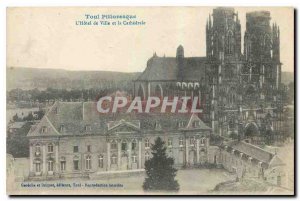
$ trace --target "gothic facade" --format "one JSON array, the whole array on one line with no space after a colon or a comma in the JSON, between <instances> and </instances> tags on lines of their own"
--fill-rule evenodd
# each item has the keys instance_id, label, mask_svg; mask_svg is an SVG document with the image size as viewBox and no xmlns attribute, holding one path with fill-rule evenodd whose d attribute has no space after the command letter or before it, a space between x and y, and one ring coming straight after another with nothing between
<instances>
[{"instance_id":1,"label":"gothic facade","mask_svg":"<svg viewBox=\"0 0 300 201\"><path fill-rule=\"evenodd\" d=\"M276 24L270 25L271 16L269 11L250 12L246 14L246 30L244 34L244 50L242 54L241 27L238 15L233 8L216 8L208 18L206 26L206 57L184 57L184 49L181 45L177 48L176 57L159 57L155 54L148 60L146 69L139 78L135 80L135 96L140 96L146 98L150 96L199 96L203 112L199 117L213 129L213 133L219 135L236 139L247 139L255 143L281 143L285 137L283 131L283 112L281 76L280 47L280 30Z\"/></svg>"}]
</instances>

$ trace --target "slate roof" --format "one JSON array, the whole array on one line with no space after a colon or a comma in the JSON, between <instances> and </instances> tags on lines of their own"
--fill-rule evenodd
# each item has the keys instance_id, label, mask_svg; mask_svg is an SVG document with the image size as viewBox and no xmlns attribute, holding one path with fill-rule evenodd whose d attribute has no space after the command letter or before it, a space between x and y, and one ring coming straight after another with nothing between
<instances>
[{"instance_id":1,"label":"slate roof","mask_svg":"<svg viewBox=\"0 0 300 201\"><path fill-rule=\"evenodd\" d=\"M228 142L227 146L235 150L245 154L257 160L265 163L269 165L273 165L283 164L283 163L278 157L278 156L268 151L249 143L247 143L243 141L230 141L232 142ZM276 157L276 160L275 159L274 157ZM274 162L276 161L276 164Z\"/></svg>"},{"instance_id":2,"label":"slate roof","mask_svg":"<svg viewBox=\"0 0 300 201\"><path fill-rule=\"evenodd\" d=\"M144 71L137 79L136 81L175 81L179 79L177 77L178 73L178 69L177 62L175 57L163 57L153 56L148 60L146 69ZM206 57L190 57L188 58L184 58L184 64L183 79L187 81L199 81L204 78L205 74Z\"/></svg>"},{"instance_id":3,"label":"slate roof","mask_svg":"<svg viewBox=\"0 0 300 201\"><path fill-rule=\"evenodd\" d=\"M210 128L203 123L200 119L192 118L192 114L175 114L154 112L148 113L138 113L134 112L128 113L124 111L118 111L117 113L99 114L96 108L96 102L55 102L55 103L44 116L40 123L32 127L28 135L29 136L52 135L75 135L88 134L86 133L105 135L108 130L108 125L117 124L121 121L125 121L130 124L135 125L139 123L141 131L146 133L150 131L155 131L156 126L159 122L162 131L178 130L178 122L184 122L184 126L187 126L189 122L197 120L197 121L201 121L196 129L202 129L206 130ZM43 126L49 128L48 134L42 133L41 132ZM86 130L86 126L90 126L90 129ZM61 132L61 127L63 125L64 129Z\"/></svg>"}]
</instances>

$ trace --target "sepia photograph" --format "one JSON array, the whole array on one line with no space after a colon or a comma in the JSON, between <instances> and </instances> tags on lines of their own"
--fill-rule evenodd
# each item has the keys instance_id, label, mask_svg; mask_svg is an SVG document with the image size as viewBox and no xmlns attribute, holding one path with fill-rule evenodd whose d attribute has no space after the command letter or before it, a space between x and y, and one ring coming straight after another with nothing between
<instances>
[{"instance_id":1,"label":"sepia photograph","mask_svg":"<svg viewBox=\"0 0 300 201\"><path fill-rule=\"evenodd\" d=\"M6 14L6 189L7 195L208 195L214 196L235 195L295 195L295 123L294 26L295 10L291 7L193 7L7 7Z\"/></svg>"}]
</instances>

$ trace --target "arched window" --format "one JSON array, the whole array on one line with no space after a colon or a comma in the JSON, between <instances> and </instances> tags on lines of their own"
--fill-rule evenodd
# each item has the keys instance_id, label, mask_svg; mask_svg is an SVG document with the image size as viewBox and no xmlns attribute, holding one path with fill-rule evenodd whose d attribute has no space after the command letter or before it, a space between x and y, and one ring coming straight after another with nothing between
<instances>
[{"instance_id":1,"label":"arched window","mask_svg":"<svg viewBox=\"0 0 300 201\"><path fill-rule=\"evenodd\" d=\"M190 146L194 146L195 144L195 137L190 137Z\"/></svg>"},{"instance_id":2,"label":"arched window","mask_svg":"<svg viewBox=\"0 0 300 201\"><path fill-rule=\"evenodd\" d=\"M168 147L172 147L173 144L172 139L173 138L168 138Z\"/></svg>"},{"instance_id":3,"label":"arched window","mask_svg":"<svg viewBox=\"0 0 300 201\"><path fill-rule=\"evenodd\" d=\"M184 146L184 142L182 137L180 137L179 140L179 146L182 147Z\"/></svg>"},{"instance_id":4,"label":"arched window","mask_svg":"<svg viewBox=\"0 0 300 201\"><path fill-rule=\"evenodd\" d=\"M205 138L201 138L200 140L200 144L203 146L205 143Z\"/></svg>"},{"instance_id":5,"label":"arched window","mask_svg":"<svg viewBox=\"0 0 300 201\"><path fill-rule=\"evenodd\" d=\"M155 90L155 96L160 97L162 97L162 89L160 85L156 85Z\"/></svg>"},{"instance_id":6,"label":"arched window","mask_svg":"<svg viewBox=\"0 0 300 201\"><path fill-rule=\"evenodd\" d=\"M49 144L48 145L48 153L53 153L53 144L51 143Z\"/></svg>"},{"instance_id":7,"label":"arched window","mask_svg":"<svg viewBox=\"0 0 300 201\"><path fill-rule=\"evenodd\" d=\"M228 31L227 39L226 43L227 41L226 47L227 45L227 52L228 54L232 54L233 53L234 45L234 40L232 31Z\"/></svg>"},{"instance_id":8,"label":"arched window","mask_svg":"<svg viewBox=\"0 0 300 201\"><path fill-rule=\"evenodd\" d=\"M90 170L91 168L91 156L86 156L85 166L87 170Z\"/></svg>"},{"instance_id":9,"label":"arched window","mask_svg":"<svg viewBox=\"0 0 300 201\"><path fill-rule=\"evenodd\" d=\"M149 152L146 152L145 155L145 161L149 160L150 159L150 155Z\"/></svg>"},{"instance_id":10,"label":"arched window","mask_svg":"<svg viewBox=\"0 0 300 201\"><path fill-rule=\"evenodd\" d=\"M98 159L98 166L99 168L103 168L104 166L104 159L103 155L100 155Z\"/></svg>"},{"instance_id":11,"label":"arched window","mask_svg":"<svg viewBox=\"0 0 300 201\"><path fill-rule=\"evenodd\" d=\"M79 170L79 158L78 157L74 157L73 162L73 166L74 170Z\"/></svg>"},{"instance_id":12,"label":"arched window","mask_svg":"<svg viewBox=\"0 0 300 201\"><path fill-rule=\"evenodd\" d=\"M137 147L137 142L138 141L134 140L132 142L132 150L135 150Z\"/></svg>"},{"instance_id":13,"label":"arched window","mask_svg":"<svg viewBox=\"0 0 300 201\"><path fill-rule=\"evenodd\" d=\"M114 153L111 158L111 164L116 164L117 162L117 157Z\"/></svg>"},{"instance_id":14,"label":"arched window","mask_svg":"<svg viewBox=\"0 0 300 201\"><path fill-rule=\"evenodd\" d=\"M145 148L150 148L150 144L149 139L145 139Z\"/></svg>"},{"instance_id":15,"label":"arched window","mask_svg":"<svg viewBox=\"0 0 300 201\"><path fill-rule=\"evenodd\" d=\"M35 167L34 165L35 169L35 172L41 172L41 161L38 159L34 161Z\"/></svg>"},{"instance_id":16,"label":"arched window","mask_svg":"<svg viewBox=\"0 0 300 201\"><path fill-rule=\"evenodd\" d=\"M35 147L35 155L38 156L41 154L40 144L36 144Z\"/></svg>"},{"instance_id":17,"label":"arched window","mask_svg":"<svg viewBox=\"0 0 300 201\"><path fill-rule=\"evenodd\" d=\"M132 163L136 163L137 161L137 157L138 156L134 155L132 157Z\"/></svg>"},{"instance_id":18,"label":"arched window","mask_svg":"<svg viewBox=\"0 0 300 201\"><path fill-rule=\"evenodd\" d=\"M65 157L61 157L60 162L60 168L63 173L66 169L66 158Z\"/></svg>"},{"instance_id":19,"label":"arched window","mask_svg":"<svg viewBox=\"0 0 300 201\"><path fill-rule=\"evenodd\" d=\"M117 149L117 144L115 140L114 139L111 143L111 149Z\"/></svg>"},{"instance_id":20,"label":"arched window","mask_svg":"<svg viewBox=\"0 0 300 201\"><path fill-rule=\"evenodd\" d=\"M138 89L138 96L142 99L140 100L144 100L145 99L145 95L144 90L141 84Z\"/></svg>"},{"instance_id":21,"label":"arched window","mask_svg":"<svg viewBox=\"0 0 300 201\"><path fill-rule=\"evenodd\" d=\"M48 160L48 171L53 171L53 160Z\"/></svg>"},{"instance_id":22,"label":"arched window","mask_svg":"<svg viewBox=\"0 0 300 201\"><path fill-rule=\"evenodd\" d=\"M127 149L127 142L126 141L122 141L121 148L122 151L126 151Z\"/></svg>"}]
</instances>

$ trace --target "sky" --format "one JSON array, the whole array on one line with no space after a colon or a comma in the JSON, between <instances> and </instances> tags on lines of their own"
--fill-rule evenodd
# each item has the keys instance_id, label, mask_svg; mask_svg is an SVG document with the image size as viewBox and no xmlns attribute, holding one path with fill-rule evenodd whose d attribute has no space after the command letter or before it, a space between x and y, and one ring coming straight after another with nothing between
<instances>
[{"instance_id":1,"label":"sky","mask_svg":"<svg viewBox=\"0 0 300 201\"><path fill-rule=\"evenodd\" d=\"M177 47L181 44L184 48L185 57L205 56L206 48L206 40L205 29L206 21L213 8L209 7L89 7L66 7L32 8L7 8L7 67L22 67L76 70L96 70L131 72L140 72L145 69L147 61L155 51L158 56L175 56ZM241 23L242 45L246 22L246 12L261 10L267 10L271 12L271 23L275 22L280 26L281 53L282 71L294 72L294 10L290 8L280 8L276 7L266 8L261 7L253 8L239 7L234 10L238 12ZM85 14L94 15L102 14L115 15L137 15L136 21L143 21L147 23L142 26L76 26L76 21L85 20Z\"/></svg>"}]
</instances>

